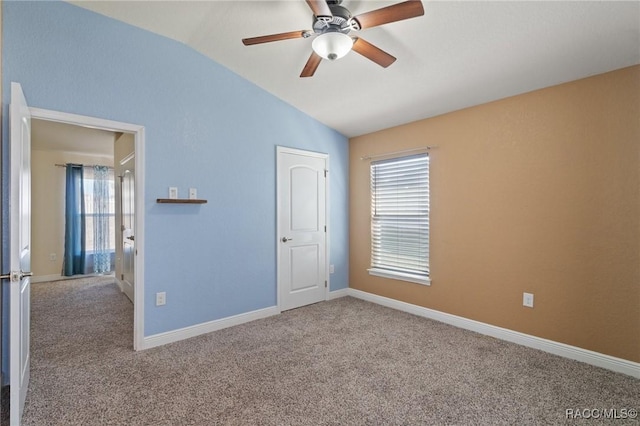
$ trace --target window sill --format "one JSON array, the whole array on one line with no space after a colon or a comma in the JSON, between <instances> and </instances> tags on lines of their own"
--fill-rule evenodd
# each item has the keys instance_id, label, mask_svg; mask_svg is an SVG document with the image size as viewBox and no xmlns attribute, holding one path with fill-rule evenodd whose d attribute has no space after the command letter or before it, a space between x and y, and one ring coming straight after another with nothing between
<instances>
[{"instance_id":1,"label":"window sill","mask_svg":"<svg viewBox=\"0 0 640 426\"><path fill-rule=\"evenodd\" d=\"M392 271L374 268L370 268L368 271L370 275L386 278L394 279L399 280L430 286L431 282L430 278L425 277L423 276L406 273Z\"/></svg>"}]
</instances>

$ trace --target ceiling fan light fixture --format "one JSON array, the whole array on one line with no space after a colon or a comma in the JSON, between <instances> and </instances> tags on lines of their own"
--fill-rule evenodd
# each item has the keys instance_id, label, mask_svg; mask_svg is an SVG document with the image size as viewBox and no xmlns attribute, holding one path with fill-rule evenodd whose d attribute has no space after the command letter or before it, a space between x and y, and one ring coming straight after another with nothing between
<instances>
[{"instance_id":1,"label":"ceiling fan light fixture","mask_svg":"<svg viewBox=\"0 0 640 426\"><path fill-rule=\"evenodd\" d=\"M343 57L353 48L353 39L346 34L339 32L327 32L317 36L312 43L312 49L320 56L325 59L332 60L332 61Z\"/></svg>"}]
</instances>

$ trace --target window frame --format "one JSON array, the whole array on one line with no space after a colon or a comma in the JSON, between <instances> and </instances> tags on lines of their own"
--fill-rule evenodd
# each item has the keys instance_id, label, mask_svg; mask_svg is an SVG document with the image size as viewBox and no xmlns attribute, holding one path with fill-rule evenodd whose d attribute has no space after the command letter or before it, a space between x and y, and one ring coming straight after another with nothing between
<instances>
[{"instance_id":1,"label":"window frame","mask_svg":"<svg viewBox=\"0 0 640 426\"><path fill-rule=\"evenodd\" d=\"M429 217L430 209L430 187L429 183L430 163L430 158L428 153L420 153L418 154L387 157L381 160L372 162L369 169L370 177L370 195L371 199L370 216L371 231L370 235L371 251L370 268L366 269L370 275L415 283L425 285L431 285L430 266L429 239L430 227ZM383 264L376 264L374 249L374 240L376 236L374 233L374 226L376 214L376 192L374 173L374 167L386 164L410 160L417 158L422 158L426 159L426 183L421 186L426 186L427 199L426 208L426 214L422 215L408 215L414 217L422 217L424 221L426 215L426 230L421 228L420 233L426 233L426 267L424 273L420 273L413 270L404 269L397 266L393 267L389 265L385 268Z\"/></svg>"}]
</instances>

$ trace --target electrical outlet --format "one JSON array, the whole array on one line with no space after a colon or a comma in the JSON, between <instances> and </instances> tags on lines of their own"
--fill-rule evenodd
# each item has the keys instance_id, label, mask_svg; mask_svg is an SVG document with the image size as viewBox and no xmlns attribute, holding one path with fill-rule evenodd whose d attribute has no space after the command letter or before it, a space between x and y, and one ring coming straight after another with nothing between
<instances>
[{"instance_id":1,"label":"electrical outlet","mask_svg":"<svg viewBox=\"0 0 640 426\"><path fill-rule=\"evenodd\" d=\"M197 189L195 188L189 188L189 199L197 199Z\"/></svg>"},{"instance_id":2,"label":"electrical outlet","mask_svg":"<svg viewBox=\"0 0 640 426\"><path fill-rule=\"evenodd\" d=\"M49 260L53 262L57 260L57 254L55 253L50 253L49 258Z\"/></svg>"},{"instance_id":3,"label":"electrical outlet","mask_svg":"<svg viewBox=\"0 0 640 426\"><path fill-rule=\"evenodd\" d=\"M178 197L178 188L176 187L169 187L169 199L177 199Z\"/></svg>"},{"instance_id":4,"label":"electrical outlet","mask_svg":"<svg viewBox=\"0 0 640 426\"><path fill-rule=\"evenodd\" d=\"M166 292L160 292L156 293L156 306L161 306L166 304Z\"/></svg>"},{"instance_id":5,"label":"electrical outlet","mask_svg":"<svg viewBox=\"0 0 640 426\"><path fill-rule=\"evenodd\" d=\"M534 295L530 293L525 293L527 292L523 293L523 306L533 308L534 306Z\"/></svg>"},{"instance_id":6,"label":"electrical outlet","mask_svg":"<svg viewBox=\"0 0 640 426\"><path fill-rule=\"evenodd\" d=\"M335 272L335 268L334 265L330 265L329 271L331 275L332 274Z\"/></svg>"}]
</instances>

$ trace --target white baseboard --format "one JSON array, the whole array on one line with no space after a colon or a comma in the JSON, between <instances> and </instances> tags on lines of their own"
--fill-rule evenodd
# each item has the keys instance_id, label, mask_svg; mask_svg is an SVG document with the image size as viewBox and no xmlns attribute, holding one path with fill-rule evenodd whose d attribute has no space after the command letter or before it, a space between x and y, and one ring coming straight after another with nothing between
<instances>
[{"instance_id":1,"label":"white baseboard","mask_svg":"<svg viewBox=\"0 0 640 426\"><path fill-rule=\"evenodd\" d=\"M68 277L61 276L60 274L53 274L49 275L33 276L31 279L31 283L37 283L42 282L53 281L62 280L68 278Z\"/></svg>"},{"instance_id":2,"label":"white baseboard","mask_svg":"<svg viewBox=\"0 0 640 426\"><path fill-rule=\"evenodd\" d=\"M124 292L124 287L122 281L116 277L115 276L115 281L119 288L120 292Z\"/></svg>"},{"instance_id":3,"label":"white baseboard","mask_svg":"<svg viewBox=\"0 0 640 426\"><path fill-rule=\"evenodd\" d=\"M276 306L274 306L216 320L204 323L146 337L143 340L143 344L141 349L147 349L175 342L241 324L279 314L280 312Z\"/></svg>"},{"instance_id":4,"label":"white baseboard","mask_svg":"<svg viewBox=\"0 0 640 426\"><path fill-rule=\"evenodd\" d=\"M89 274L81 275L65 276L58 274L45 275L37 276L33 276L31 279L31 283L36 283L54 281L70 280L87 278L94 277L113 276L113 273L110 273L106 275L100 274Z\"/></svg>"},{"instance_id":5,"label":"white baseboard","mask_svg":"<svg viewBox=\"0 0 640 426\"><path fill-rule=\"evenodd\" d=\"M233 316L175 330L146 337L143 340L142 350L151 348L193 337L237 325L279 314L280 312L276 306ZM327 300L331 300L349 295L349 288L329 292L327 296ZM120 284L119 280L115 280Z\"/></svg>"},{"instance_id":6,"label":"white baseboard","mask_svg":"<svg viewBox=\"0 0 640 426\"><path fill-rule=\"evenodd\" d=\"M346 289L334 290L336 291L331 291L328 293L327 300L333 300L338 298L345 297L349 295L349 288L344 288Z\"/></svg>"},{"instance_id":7,"label":"white baseboard","mask_svg":"<svg viewBox=\"0 0 640 426\"><path fill-rule=\"evenodd\" d=\"M350 296L391 308L452 325L457 327L536 349L631 376L640 379L640 363L627 360L534 336L450 314L366 292L350 288L329 292L326 300L331 300L346 296ZM178 341L256 320L269 317L280 313L278 307L274 306L254 311L150 336L143 338L143 349L147 349Z\"/></svg>"},{"instance_id":8,"label":"white baseboard","mask_svg":"<svg viewBox=\"0 0 640 426\"><path fill-rule=\"evenodd\" d=\"M384 306L413 314L493 337L550 353L631 376L640 379L640 363L638 363L577 347L518 332L435 310L373 294L350 288L347 295Z\"/></svg>"}]
</instances>

